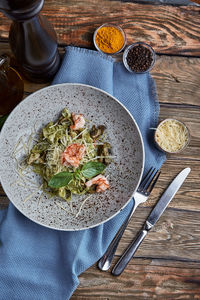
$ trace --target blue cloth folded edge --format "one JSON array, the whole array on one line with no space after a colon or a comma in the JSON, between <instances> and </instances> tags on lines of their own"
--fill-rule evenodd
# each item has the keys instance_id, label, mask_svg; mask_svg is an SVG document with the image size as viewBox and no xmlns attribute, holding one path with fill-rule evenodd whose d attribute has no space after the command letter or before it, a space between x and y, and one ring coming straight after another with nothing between
<instances>
[{"instance_id":1,"label":"blue cloth folded edge","mask_svg":"<svg viewBox=\"0 0 200 300\"><path fill-rule=\"evenodd\" d=\"M58 299L69 299L79 283L78 276L92 265L103 255L109 244L128 214L135 201L130 201L128 205L116 216L107 222L94 228L81 231L71 232L58 231L43 227L31 221L25 217L11 204L8 209L0 211L0 277L1 295L2 299L12 299L21 300L30 299L35 300ZM116 62L109 56L101 54L95 51L76 47L68 46L61 66L52 84L55 84L67 82L87 84L104 90L114 96L125 105L134 117L139 127L142 134L145 148L145 171L152 166L160 168L165 159L165 155L155 148L153 141L153 130L149 129L156 127L159 113L159 104L157 99L155 83L149 73L137 75L129 73L125 68L121 62Z\"/></svg>"}]
</instances>

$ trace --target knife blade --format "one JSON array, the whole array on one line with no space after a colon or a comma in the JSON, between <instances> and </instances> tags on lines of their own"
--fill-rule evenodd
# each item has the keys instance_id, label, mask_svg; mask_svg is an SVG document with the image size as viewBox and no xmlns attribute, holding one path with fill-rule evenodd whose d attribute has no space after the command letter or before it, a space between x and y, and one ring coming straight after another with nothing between
<instances>
[{"instance_id":1,"label":"knife blade","mask_svg":"<svg viewBox=\"0 0 200 300\"><path fill-rule=\"evenodd\" d=\"M135 253L148 232L154 226L161 216L176 193L178 191L190 172L192 170L189 168L185 168L180 172L170 184L161 197L153 209L145 222L143 229L142 229L126 250L118 261L117 263L112 270L112 274L116 276L120 275L123 271Z\"/></svg>"},{"instance_id":2,"label":"knife blade","mask_svg":"<svg viewBox=\"0 0 200 300\"><path fill-rule=\"evenodd\" d=\"M189 168L185 168L178 174L168 187L159 200L152 211L147 219L147 220L153 227L163 213L168 205L171 201L176 193L179 189L190 172L192 170Z\"/></svg>"}]
</instances>

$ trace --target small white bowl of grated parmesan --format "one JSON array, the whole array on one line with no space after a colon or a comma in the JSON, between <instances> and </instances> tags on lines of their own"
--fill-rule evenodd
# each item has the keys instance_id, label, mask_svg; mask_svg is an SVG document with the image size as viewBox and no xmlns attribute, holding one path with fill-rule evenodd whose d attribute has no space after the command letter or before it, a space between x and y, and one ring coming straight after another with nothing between
<instances>
[{"instance_id":1,"label":"small white bowl of grated parmesan","mask_svg":"<svg viewBox=\"0 0 200 300\"><path fill-rule=\"evenodd\" d=\"M185 124L175 119L168 118L168 119L163 120L158 126L155 131L154 139L156 144L159 149L167 153L178 153L182 151L186 148L189 143L190 139L190 134L188 129Z\"/></svg>"}]
</instances>

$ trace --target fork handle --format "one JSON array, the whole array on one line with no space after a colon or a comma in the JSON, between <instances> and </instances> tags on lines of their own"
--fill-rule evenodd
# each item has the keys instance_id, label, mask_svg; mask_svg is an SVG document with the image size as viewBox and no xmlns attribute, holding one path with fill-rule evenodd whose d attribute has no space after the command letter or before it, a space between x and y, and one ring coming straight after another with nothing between
<instances>
[{"instance_id":1,"label":"fork handle","mask_svg":"<svg viewBox=\"0 0 200 300\"><path fill-rule=\"evenodd\" d=\"M114 256L119 243L126 228L134 211L135 211L135 203L125 221L122 225L112 241L107 249L105 253L100 259L98 263L98 268L103 271L107 271L110 267Z\"/></svg>"},{"instance_id":2,"label":"fork handle","mask_svg":"<svg viewBox=\"0 0 200 300\"><path fill-rule=\"evenodd\" d=\"M116 276L120 275L124 270L129 262L132 258L140 245L144 239L148 232L148 231L144 229L140 231L136 238L132 242L123 254L116 264L112 270L112 274Z\"/></svg>"}]
</instances>

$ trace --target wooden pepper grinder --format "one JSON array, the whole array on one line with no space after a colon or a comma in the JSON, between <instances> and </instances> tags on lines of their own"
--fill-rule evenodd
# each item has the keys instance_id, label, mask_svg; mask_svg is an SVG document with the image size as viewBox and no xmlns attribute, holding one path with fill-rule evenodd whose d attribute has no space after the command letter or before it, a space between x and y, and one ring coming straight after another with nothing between
<instances>
[{"instance_id":1,"label":"wooden pepper grinder","mask_svg":"<svg viewBox=\"0 0 200 300\"><path fill-rule=\"evenodd\" d=\"M58 52L58 48L56 34L51 25L45 17L39 14L44 4L44 0L0 0L0 10L7 16L13 20L13 22L10 27L9 40L12 51L17 61L20 65L25 76L30 80L34 82L45 82L50 81L57 71L60 63L60 57Z\"/></svg>"}]
</instances>

